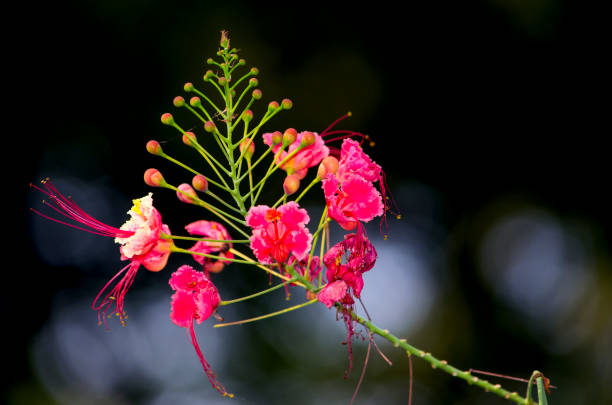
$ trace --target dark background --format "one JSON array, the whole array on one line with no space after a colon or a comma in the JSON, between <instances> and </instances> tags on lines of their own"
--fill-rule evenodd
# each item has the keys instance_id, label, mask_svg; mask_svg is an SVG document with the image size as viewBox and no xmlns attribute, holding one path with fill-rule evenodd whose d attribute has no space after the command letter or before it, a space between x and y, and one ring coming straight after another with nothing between
<instances>
[{"instance_id":1,"label":"dark background","mask_svg":"<svg viewBox=\"0 0 612 405\"><path fill-rule=\"evenodd\" d=\"M310 4L288 9L288 2L264 7L247 2L81 1L33 4L5 15L7 23L18 22L6 35L13 74L5 78L10 111L5 134L6 174L18 173L19 214L9 216L17 225L18 264L6 267L9 321L4 323L9 374L3 381L6 400L10 404L53 403L164 403L146 378L93 389L85 382L71 383L70 371L61 371L62 356L48 359L63 377L52 381L39 370L52 367L41 359L40 343L64 302L81 295L87 298L120 266L110 241L43 223L27 209L41 201L27 185L50 175L87 208L107 222L120 225L131 199L148 193L140 174L153 165L176 182L188 180L181 172L145 153L146 140L158 139L180 159L193 159L176 134L159 123L159 115L170 110L188 125L189 116L174 111L171 102L186 80L200 86L206 58L215 54L221 29L225 29L249 66L258 66L264 96L256 114L270 101L290 97L295 106L263 129L299 128L319 131L350 109L354 116L342 126L370 134L377 145L366 151L385 168L404 219L391 222L391 233L425 228L432 263L429 278L439 291L419 328L405 328L407 340L466 369L470 367L528 377L533 368L542 370L559 388L552 393L551 403L606 403L612 400L611 323L612 285L610 274L611 206L609 174L609 100L602 11L583 2L490 0L462 2L418 2L400 11L381 1L366 5ZM242 329L244 348L233 347L227 379L240 381L245 403L309 403L316 400L348 404L359 373L365 346L357 346L356 368L348 382L341 379L347 360L336 336L325 346L312 346L284 328L283 318ZM415 403L504 403L415 361ZM407 361L396 353L392 369L374 359L356 403L407 403ZM298 360L264 338L267 333L298 345L313 358L339 355L337 363L320 368L295 365ZM523 284L496 283L496 267L516 261L522 245L534 258L521 274ZM179 205L168 191L158 202L173 230L194 219L195 211ZM236 296L250 293L258 277L239 267L218 280ZM551 260L557 270L572 267L572 278L563 278L563 271L537 274L551 257L546 242L559 237L560 261ZM233 314L238 319L281 308L285 302L279 296ZM502 230L491 260L484 252L489 237L503 223L512 223L511 239ZM143 289L165 288L161 277L142 285ZM510 289L531 286L525 299ZM94 314L86 313L84 324L96 328ZM524 392L524 384L506 383L513 390ZM173 403L202 403L182 398ZM313 314L333 315L311 307ZM380 344L389 356L394 348ZM286 315L299 321L300 313ZM389 313L398 309L389 301Z\"/></svg>"}]
</instances>

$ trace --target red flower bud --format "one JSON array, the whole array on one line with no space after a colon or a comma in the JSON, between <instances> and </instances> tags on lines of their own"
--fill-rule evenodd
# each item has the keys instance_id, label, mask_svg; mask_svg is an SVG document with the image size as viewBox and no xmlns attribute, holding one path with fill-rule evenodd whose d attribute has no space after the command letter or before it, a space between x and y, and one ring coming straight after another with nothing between
<instances>
[{"instance_id":1,"label":"red flower bud","mask_svg":"<svg viewBox=\"0 0 612 405\"><path fill-rule=\"evenodd\" d=\"M201 106L201 101L199 97L195 96L190 99L190 104L192 107L196 107Z\"/></svg>"},{"instance_id":2,"label":"red flower bud","mask_svg":"<svg viewBox=\"0 0 612 405\"><path fill-rule=\"evenodd\" d=\"M185 101L183 97L179 96L178 96L174 98L173 103L175 107L182 107L185 105Z\"/></svg>"},{"instance_id":3,"label":"red flower bud","mask_svg":"<svg viewBox=\"0 0 612 405\"><path fill-rule=\"evenodd\" d=\"M158 187L164 183L165 182L163 177L161 173L156 169L152 168L145 170L144 176L144 180L146 184L152 187Z\"/></svg>"},{"instance_id":4,"label":"red flower bud","mask_svg":"<svg viewBox=\"0 0 612 405\"><path fill-rule=\"evenodd\" d=\"M269 103L268 107L268 111L272 111L278 109L280 107L278 102L277 101L273 101Z\"/></svg>"},{"instance_id":5,"label":"red flower bud","mask_svg":"<svg viewBox=\"0 0 612 405\"><path fill-rule=\"evenodd\" d=\"M326 178L328 174L334 174L338 171L339 163L336 158L332 156L327 156L329 157L324 158L318 168L317 176L322 179Z\"/></svg>"},{"instance_id":6,"label":"red flower bud","mask_svg":"<svg viewBox=\"0 0 612 405\"><path fill-rule=\"evenodd\" d=\"M282 107L284 110L288 110L292 108L293 104L293 102L289 99L283 99L281 103Z\"/></svg>"},{"instance_id":7,"label":"red flower bud","mask_svg":"<svg viewBox=\"0 0 612 405\"><path fill-rule=\"evenodd\" d=\"M262 97L262 91L259 89L255 89L252 93L252 98L256 100L260 100Z\"/></svg>"},{"instance_id":8,"label":"red flower bud","mask_svg":"<svg viewBox=\"0 0 612 405\"><path fill-rule=\"evenodd\" d=\"M204 130L209 133L214 131L215 129L215 124L211 121L207 121L204 126Z\"/></svg>"},{"instance_id":9,"label":"red flower bud","mask_svg":"<svg viewBox=\"0 0 612 405\"><path fill-rule=\"evenodd\" d=\"M306 132L302 137L301 144L302 147L306 147L311 145L314 144L316 139L315 138L314 134L310 132Z\"/></svg>"},{"instance_id":10,"label":"red flower bud","mask_svg":"<svg viewBox=\"0 0 612 405\"><path fill-rule=\"evenodd\" d=\"M185 132L183 135L182 139L184 144L185 144L188 146L192 146L196 144L197 143L197 139L195 134L192 132Z\"/></svg>"},{"instance_id":11,"label":"red flower bud","mask_svg":"<svg viewBox=\"0 0 612 405\"><path fill-rule=\"evenodd\" d=\"M254 67L253 66L250 70L250 73L253 75L258 75L259 73L259 72L258 68Z\"/></svg>"},{"instance_id":12,"label":"red flower bud","mask_svg":"<svg viewBox=\"0 0 612 405\"><path fill-rule=\"evenodd\" d=\"M283 185L283 188L286 195L290 195L294 194L298 190L300 186L300 182L299 178L295 175L290 175L285 178Z\"/></svg>"},{"instance_id":13,"label":"red flower bud","mask_svg":"<svg viewBox=\"0 0 612 405\"><path fill-rule=\"evenodd\" d=\"M255 78L251 78L250 80L249 78L249 83L251 87L257 87L258 85L258 80Z\"/></svg>"},{"instance_id":14,"label":"red flower bud","mask_svg":"<svg viewBox=\"0 0 612 405\"><path fill-rule=\"evenodd\" d=\"M194 87L192 83L190 82L186 82L184 86L184 90L185 92L189 92L193 91Z\"/></svg>"},{"instance_id":15,"label":"red flower bud","mask_svg":"<svg viewBox=\"0 0 612 405\"><path fill-rule=\"evenodd\" d=\"M253 112L251 110L247 110L244 112L243 119L246 123L250 122L253 118Z\"/></svg>"},{"instance_id":16,"label":"red flower bud","mask_svg":"<svg viewBox=\"0 0 612 405\"><path fill-rule=\"evenodd\" d=\"M202 175L198 174L193 177L192 182L193 187L197 190L202 192L206 192L208 189L208 182L206 178Z\"/></svg>"},{"instance_id":17,"label":"red flower bud","mask_svg":"<svg viewBox=\"0 0 612 405\"><path fill-rule=\"evenodd\" d=\"M175 123L173 118L172 114L168 113L164 113L161 117L161 122L166 125L172 125Z\"/></svg>"},{"instance_id":18,"label":"red flower bud","mask_svg":"<svg viewBox=\"0 0 612 405\"><path fill-rule=\"evenodd\" d=\"M160 143L155 140L151 140L147 142L146 147L147 151L150 153L154 155L159 155L162 153L162 149Z\"/></svg>"},{"instance_id":19,"label":"red flower bud","mask_svg":"<svg viewBox=\"0 0 612 405\"><path fill-rule=\"evenodd\" d=\"M273 146L278 144L282 142L283 137L282 135L279 131L275 131L272 135L271 140Z\"/></svg>"},{"instance_id":20,"label":"red flower bud","mask_svg":"<svg viewBox=\"0 0 612 405\"><path fill-rule=\"evenodd\" d=\"M253 140L246 138L248 139L244 139L241 143L240 142L239 149L242 154L244 151L244 157L248 160L250 160L253 155L255 150L255 146Z\"/></svg>"},{"instance_id":21,"label":"red flower bud","mask_svg":"<svg viewBox=\"0 0 612 405\"><path fill-rule=\"evenodd\" d=\"M191 204L196 198L197 200L197 194L193 188L188 184L187 183L183 183L176 188L178 188L177 192L177 196L179 200L185 203Z\"/></svg>"},{"instance_id":22,"label":"red flower bud","mask_svg":"<svg viewBox=\"0 0 612 405\"><path fill-rule=\"evenodd\" d=\"M284 132L283 137L283 143L286 147L287 146L293 143L296 139L297 135L297 131L293 128L289 128Z\"/></svg>"}]
</instances>

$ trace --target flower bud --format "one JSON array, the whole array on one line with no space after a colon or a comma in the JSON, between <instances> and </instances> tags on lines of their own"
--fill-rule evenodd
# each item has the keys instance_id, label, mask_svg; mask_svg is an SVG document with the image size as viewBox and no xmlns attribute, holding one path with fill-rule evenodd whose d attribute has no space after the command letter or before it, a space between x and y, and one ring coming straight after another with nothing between
<instances>
[{"instance_id":1,"label":"flower bud","mask_svg":"<svg viewBox=\"0 0 612 405\"><path fill-rule=\"evenodd\" d=\"M294 194L298 190L300 186L300 182L299 178L295 175L290 175L285 178L283 185L283 188L286 195L290 195Z\"/></svg>"},{"instance_id":2,"label":"flower bud","mask_svg":"<svg viewBox=\"0 0 612 405\"><path fill-rule=\"evenodd\" d=\"M197 194L193 188L188 184L187 183L183 183L176 188L178 188L177 192L177 196L179 200L185 203L191 204L194 200L198 198Z\"/></svg>"},{"instance_id":3,"label":"flower bud","mask_svg":"<svg viewBox=\"0 0 612 405\"><path fill-rule=\"evenodd\" d=\"M255 89L252 93L252 98L256 100L260 100L262 97L262 91L259 89Z\"/></svg>"},{"instance_id":4,"label":"flower bud","mask_svg":"<svg viewBox=\"0 0 612 405\"><path fill-rule=\"evenodd\" d=\"M257 87L258 85L258 79L254 78L250 78L252 79L249 79L249 85L252 87Z\"/></svg>"},{"instance_id":5,"label":"flower bud","mask_svg":"<svg viewBox=\"0 0 612 405\"><path fill-rule=\"evenodd\" d=\"M297 135L297 131L293 128L289 128L284 132L282 141L284 146L287 146L295 142Z\"/></svg>"},{"instance_id":6,"label":"flower bud","mask_svg":"<svg viewBox=\"0 0 612 405\"><path fill-rule=\"evenodd\" d=\"M205 131L210 133L214 131L215 129L215 124L211 121L207 121L204 126L204 129Z\"/></svg>"},{"instance_id":7,"label":"flower bud","mask_svg":"<svg viewBox=\"0 0 612 405\"><path fill-rule=\"evenodd\" d=\"M164 179L162 175L157 169L152 168L145 170L144 176L144 180L146 184L152 187L158 187L164 183L165 183Z\"/></svg>"},{"instance_id":8,"label":"flower bud","mask_svg":"<svg viewBox=\"0 0 612 405\"><path fill-rule=\"evenodd\" d=\"M317 295L311 291L310 290L306 290L306 299L310 301L316 299L317 297Z\"/></svg>"},{"instance_id":9,"label":"flower bud","mask_svg":"<svg viewBox=\"0 0 612 405\"><path fill-rule=\"evenodd\" d=\"M329 157L324 158L318 168L317 175L320 179L324 179L330 174L334 174L338 171L339 163L336 158L332 156L327 156Z\"/></svg>"},{"instance_id":10,"label":"flower bud","mask_svg":"<svg viewBox=\"0 0 612 405\"><path fill-rule=\"evenodd\" d=\"M216 274L221 272L223 269L225 265L225 264L223 261L219 260L220 261L215 262L206 268L207 271L211 272Z\"/></svg>"},{"instance_id":11,"label":"flower bud","mask_svg":"<svg viewBox=\"0 0 612 405\"><path fill-rule=\"evenodd\" d=\"M203 78L204 81L206 82L210 80L213 76L214 74L212 70L207 70L204 75Z\"/></svg>"},{"instance_id":12,"label":"flower bud","mask_svg":"<svg viewBox=\"0 0 612 405\"><path fill-rule=\"evenodd\" d=\"M243 120L247 123L249 123L253 118L253 112L250 110L246 110L243 115Z\"/></svg>"},{"instance_id":13,"label":"flower bud","mask_svg":"<svg viewBox=\"0 0 612 405\"><path fill-rule=\"evenodd\" d=\"M220 86L224 86L227 85L228 82L226 78L224 77L219 77L218 79L218 83Z\"/></svg>"},{"instance_id":14,"label":"flower bud","mask_svg":"<svg viewBox=\"0 0 612 405\"><path fill-rule=\"evenodd\" d=\"M190 105L193 107L197 107L201 106L201 101L199 97L195 96L190 99Z\"/></svg>"},{"instance_id":15,"label":"flower bud","mask_svg":"<svg viewBox=\"0 0 612 405\"><path fill-rule=\"evenodd\" d=\"M228 48L229 46L229 39L227 36L227 32L225 31L221 31L221 33L220 46L223 48Z\"/></svg>"},{"instance_id":16,"label":"flower bud","mask_svg":"<svg viewBox=\"0 0 612 405\"><path fill-rule=\"evenodd\" d=\"M240 153L244 153L244 157L248 160L250 160L253 155L255 150L255 146L252 140L252 139L247 138L242 141L239 146Z\"/></svg>"},{"instance_id":17,"label":"flower bud","mask_svg":"<svg viewBox=\"0 0 612 405\"><path fill-rule=\"evenodd\" d=\"M271 141L273 146L278 144L282 142L283 138L282 134L278 131L276 131L272 134L271 139Z\"/></svg>"},{"instance_id":18,"label":"flower bud","mask_svg":"<svg viewBox=\"0 0 612 405\"><path fill-rule=\"evenodd\" d=\"M238 65L241 66L245 65L246 64L246 60L245 59L241 59L238 61Z\"/></svg>"},{"instance_id":19,"label":"flower bud","mask_svg":"<svg viewBox=\"0 0 612 405\"><path fill-rule=\"evenodd\" d=\"M279 108L280 107L278 102L274 101L273 101L269 103L268 107L268 111L270 112L275 110Z\"/></svg>"},{"instance_id":20,"label":"flower bud","mask_svg":"<svg viewBox=\"0 0 612 405\"><path fill-rule=\"evenodd\" d=\"M198 174L193 177L192 182L193 188L194 188L199 191L204 192L208 191L208 182L206 178L202 175Z\"/></svg>"},{"instance_id":21,"label":"flower bud","mask_svg":"<svg viewBox=\"0 0 612 405\"><path fill-rule=\"evenodd\" d=\"M258 75L259 73L259 72L258 68L254 67L253 66L250 70L250 73L253 75Z\"/></svg>"},{"instance_id":22,"label":"flower bud","mask_svg":"<svg viewBox=\"0 0 612 405\"><path fill-rule=\"evenodd\" d=\"M315 143L315 138L314 134L310 132L306 132L302 137L301 144L302 147L306 147L311 145Z\"/></svg>"},{"instance_id":23,"label":"flower bud","mask_svg":"<svg viewBox=\"0 0 612 405\"><path fill-rule=\"evenodd\" d=\"M182 139L184 144L185 144L188 146L192 146L196 144L197 143L197 139L195 134L192 132L185 132L183 135Z\"/></svg>"},{"instance_id":24,"label":"flower bud","mask_svg":"<svg viewBox=\"0 0 612 405\"><path fill-rule=\"evenodd\" d=\"M151 140L147 142L146 147L147 151L152 154L154 155L158 155L162 154L162 150L161 146L158 141L154 140Z\"/></svg>"},{"instance_id":25,"label":"flower bud","mask_svg":"<svg viewBox=\"0 0 612 405\"><path fill-rule=\"evenodd\" d=\"M289 99L287 98L282 100L281 105L284 110L289 110L292 108L293 104L293 102Z\"/></svg>"},{"instance_id":26,"label":"flower bud","mask_svg":"<svg viewBox=\"0 0 612 405\"><path fill-rule=\"evenodd\" d=\"M179 108L184 106L185 105L185 101L183 97L179 96L178 96L174 98L173 103L175 107Z\"/></svg>"},{"instance_id":27,"label":"flower bud","mask_svg":"<svg viewBox=\"0 0 612 405\"><path fill-rule=\"evenodd\" d=\"M190 82L186 82L184 86L184 90L185 92L189 92L193 91L194 87L192 83Z\"/></svg>"},{"instance_id":28,"label":"flower bud","mask_svg":"<svg viewBox=\"0 0 612 405\"><path fill-rule=\"evenodd\" d=\"M168 113L164 113L161 117L161 122L166 125L170 125L170 126L175 124L172 114Z\"/></svg>"},{"instance_id":29,"label":"flower bud","mask_svg":"<svg viewBox=\"0 0 612 405\"><path fill-rule=\"evenodd\" d=\"M214 62L213 58L209 57L207 60L207 64L211 65L215 63Z\"/></svg>"}]
</instances>

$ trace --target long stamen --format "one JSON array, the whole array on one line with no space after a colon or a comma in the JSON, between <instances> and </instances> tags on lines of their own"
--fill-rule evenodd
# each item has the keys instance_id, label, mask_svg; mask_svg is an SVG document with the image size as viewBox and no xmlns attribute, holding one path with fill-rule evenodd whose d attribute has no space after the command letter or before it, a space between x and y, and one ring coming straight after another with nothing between
<instances>
[{"instance_id":1,"label":"long stamen","mask_svg":"<svg viewBox=\"0 0 612 405\"><path fill-rule=\"evenodd\" d=\"M328 126L325 130L321 132L320 136L324 136L336 125L340 122L347 118L352 116L352 114L353 113L349 112L348 113L344 115L337 119Z\"/></svg>"},{"instance_id":2,"label":"long stamen","mask_svg":"<svg viewBox=\"0 0 612 405\"><path fill-rule=\"evenodd\" d=\"M99 235L114 237L121 237L125 238L134 234L130 231L125 231L105 224L89 215L83 210L69 197L63 196L53 185L49 179L46 179L42 182L44 189L32 184L29 185L38 190L49 197L50 201L56 205L54 206L49 202L43 201L44 204L63 216L81 224L85 225L88 229L76 226L48 216L36 210L32 209L32 211L46 218L65 225Z\"/></svg>"},{"instance_id":3,"label":"long stamen","mask_svg":"<svg viewBox=\"0 0 612 405\"><path fill-rule=\"evenodd\" d=\"M218 381L209 364L205 359L200 349L195 333L193 326L193 318L190 323L189 330L189 337L199 359L202 365L206 375L208 379L212 386L224 396L229 396L231 399L234 395L227 392L225 388Z\"/></svg>"},{"instance_id":4,"label":"long stamen","mask_svg":"<svg viewBox=\"0 0 612 405\"><path fill-rule=\"evenodd\" d=\"M115 303L115 313L119 318L121 323L125 326L125 320L127 318L123 309L125 296L130 288L140 265L140 263L133 261L117 273L100 291L92 303L92 308L98 311L98 316L99 324L103 324L108 328L106 321L107 313ZM113 282L123 273L122 277L117 283L104 297L100 304L96 304L100 298Z\"/></svg>"}]
</instances>

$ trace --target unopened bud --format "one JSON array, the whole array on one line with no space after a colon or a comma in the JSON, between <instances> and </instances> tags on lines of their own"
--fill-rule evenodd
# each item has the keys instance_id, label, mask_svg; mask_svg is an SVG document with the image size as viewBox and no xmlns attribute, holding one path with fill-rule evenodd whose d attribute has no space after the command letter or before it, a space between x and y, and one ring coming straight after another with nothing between
<instances>
[{"instance_id":1,"label":"unopened bud","mask_svg":"<svg viewBox=\"0 0 612 405\"><path fill-rule=\"evenodd\" d=\"M199 97L195 96L190 99L190 105L193 107L197 107L201 106L201 101Z\"/></svg>"},{"instance_id":2,"label":"unopened bud","mask_svg":"<svg viewBox=\"0 0 612 405\"><path fill-rule=\"evenodd\" d=\"M317 295L311 291L310 290L306 290L306 299L309 301L313 300L317 298Z\"/></svg>"},{"instance_id":3,"label":"unopened bud","mask_svg":"<svg viewBox=\"0 0 612 405\"><path fill-rule=\"evenodd\" d=\"M224 86L227 85L228 82L226 78L224 77L219 77L218 79L218 83L220 86Z\"/></svg>"},{"instance_id":4,"label":"unopened bud","mask_svg":"<svg viewBox=\"0 0 612 405\"><path fill-rule=\"evenodd\" d=\"M184 84L184 90L185 92L189 92L193 91L194 87L192 83L190 82L188 82Z\"/></svg>"},{"instance_id":5,"label":"unopened bud","mask_svg":"<svg viewBox=\"0 0 612 405\"><path fill-rule=\"evenodd\" d=\"M282 141L284 146L287 146L295 142L297 135L297 131L293 128L289 128L284 132Z\"/></svg>"},{"instance_id":6,"label":"unopened bud","mask_svg":"<svg viewBox=\"0 0 612 405\"><path fill-rule=\"evenodd\" d=\"M212 70L207 70L204 75L203 78L203 79L205 82L210 80L213 76L214 74Z\"/></svg>"},{"instance_id":7,"label":"unopened bud","mask_svg":"<svg viewBox=\"0 0 612 405\"><path fill-rule=\"evenodd\" d=\"M207 64L211 65L215 63L214 62L213 58L210 58L210 56L207 60Z\"/></svg>"},{"instance_id":8,"label":"unopened bud","mask_svg":"<svg viewBox=\"0 0 612 405\"><path fill-rule=\"evenodd\" d=\"M250 122L253 118L253 112L250 110L246 110L243 115L243 119L246 123Z\"/></svg>"},{"instance_id":9,"label":"unopened bud","mask_svg":"<svg viewBox=\"0 0 612 405\"><path fill-rule=\"evenodd\" d=\"M262 91L259 89L255 89L252 93L252 98L256 100L260 100L262 97Z\"/></svg>"},{"instance_id":10,"label":"unopened bud","mask_svg":"<svg viewBox=\"0 0 612 405\"><path fill-rule=\"evenodd\" d=\"M238 65L241 66L245 65L246 63L245 59L241 59L238 61Z\"/></svg>"},{"instance_id":11,"label":"unopened bud","mask_svg":"<svg viewBox=\"0 0 612 405\"><path fill-rule=\"evenodd\" d=\"M286 98L287 99L283 99L281 103L282 107L284 110L288 110L292 108L293 104L293 103L290 99Z\"/></svg>"},{"instance_id":12,"label":"unopened bud","mask_svg":"<svg viewBox=\"0 0 612 405\"><path fill-rule=\"evenodd\" d=\"M182 139L184 144L185 144L188 146L192 146L196 144L197 143L197 139L195 134L192 132L185 132L183 135Z\"/></svg>"},{"instance_id":13,"label":"unopened bud","mask_svg":"<svg viewBox=\"0 0 612 405\"><path fill-rule=\"evenodd\" d=\"M158 141L154 140L151 140L147 142L146 147L147 151L152 154L155 155L159 155L163 152L161 146Z\"/></svg>"},{"instance_id":14,"label":"unopened bud","mask_svg":"<svg viewBox=\"0 0 612 405\"><path fill-rule=\"evenodd\" d=\"M208 182L206 178L202 175L198 174L193 177L192 182L193 187L197 190L202 192L206 192L208 189Z\"/></svg>"},{"instance_id":15,"label":"unopened bud","mask_svg":"<svg viewBox=\"0 0 612 405\"><path fill-rule=\"evenodd\" d=\"M276 132L272 133L271 140L271 142L273 146L278 144L282 142L283 138L283 135L278 131L274 131Z\"/></svg>"},{"instance_id":16,"label":"unopened bud","mask_svg":"<svg viewBox=\"0 0 612 405\"><path fill-rule=\"evenodd\" d=\"M315 135L311 132L307 132L302 136L301 145L302 147L306 147L311 145L315 143Z\"/></svg>"},{"instance_id":17,"label":"unopened bud","mask_svg":"<svg viewBox=\"0 0 612 405\"><path fill-rule=\"evenodd\" d=\"M318 168L317 175L320 179L324 179L330 174L334 174L338 171L339 163L336 158L332 156L327 156L329 157L324 158Z\"/></svg>"},{"instance_id":18,"label":"unopened bud","mask_svg":"<svg viewBox=\"0 0 612 405\"><path fill-rule=\"evenodd\" d=\"M273 101L269 103L268 107L268 111L270 112L275 110L279 108L280 107L278 102L274 101Z\"/></svg>"},{"instance_id":19,"label":"unopened bud","mask_svg":"<svg viewBox=\"0 0 612 405\"><path fill-rule=\"evenodd\" d=\"M248 160L250 160L253 155L255 150L255 146L252 140L252 139L247 138L242 141L239 146L240 153L244 153L244 157Z\"/></svg>"},{"instance_id":20,"label":"unopened bud","mask_svg":"<svg viewBox=\"0 0 612 405\"><path fill-rule=\"evenodd\" d=\"M168 113L164 113L161 117L161 122L166 125L174 125L175 123L172 114Z\"/></svg>"},{"instance_id":21,"label":"unopened bud","mask_svg":"<svg viewBox=\"0 0 612 405\"><path fill-rule=\"evenodd\" d=\"M185 203L191 204L194 200L198 198L197 194L193 188L188 184L187 183L183 183L177 187L177 196L179 200Z\"/></svg>"},{"instance_id":22,"label":"unopened bud","mask_svg":"<svg viewBox=\"0 0 612 405\"><path fill-rule=\"evenodd\" d=\"M144 180L146 184L152 187L158 187L164 183L165 182L163 177L159 170L152 168L145 170L144 176Z\"/></svg>"},{"instance_id":23,"label":"unopened bud","mask_svg":"<svg viewBox=\"0 0 612 405\"><path fill-rule=\"evenodd\" d=\"M259 72L258 68L254 67L253 66L250 70L250 73L253 75L258 75L259 73Z\"/></svg>"},{"instance_id":24,"label":"unopened bud","mask_svg":"<svg viewBox=\"0 0 612 405\"><path fill-rule=\"evenodd\" d=\"M215 124L211 121L207 121L204 125L204 129L205 131L210 133L214 131L215 129Z\"/></svg>"},{"instance_id":25,"label":"unopened bud","mask_svg":"<svg viewBox=\"0 0 612 405\"><path fill-rule=\"evenodd\" d=\"M250 78L252 79L249 79L249 85L252 87L257 87L258 85L258 79L254 78Z\"/></svg>"},{"instance_id":26,"label":"unopened bud","mask_svg":"<svg viewBox=\"0 0 612 405\"><path fill-rule=\"evenodd\" d=\"M229 46L229 39L227 36L227 32L225 31L221 31L221 33L220 46L223 48L228 48Z\"/></svg>"},{"instance_id":27,"label":"unopened bud","mask_svg":"<svg viewBox=\"0 0 612 405\"><path fill-rule=\"evenodd\" d=\"M175 107L180 108L178 107L182 107L185 105L185 101L183 97L179 96L178 96L173 99L173 103Z\"/></svg>"},{"instance_id":28,"label":"unopened bud","mask_svg":"<svg viewBox=\"0 0 612 405\"><path fill-rule=\"evenodd\" d=\"M291 195L295 193L299 189L300 185L300 179L295 175L290 175L285 178L283 185L283 188L286 195Z\"/></svg>"}]
</instances>

